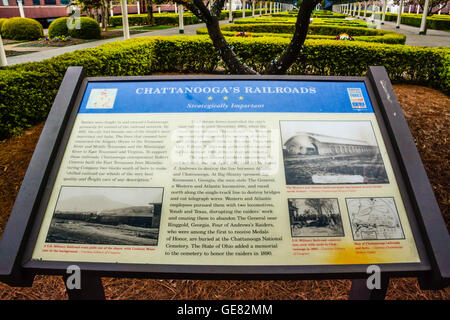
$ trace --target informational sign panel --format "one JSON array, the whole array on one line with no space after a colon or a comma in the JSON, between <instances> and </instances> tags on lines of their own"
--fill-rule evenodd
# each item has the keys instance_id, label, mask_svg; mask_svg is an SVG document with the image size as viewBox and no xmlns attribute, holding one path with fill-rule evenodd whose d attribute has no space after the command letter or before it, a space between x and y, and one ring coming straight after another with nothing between
<instances>
[{"instance_id":1,"label":"informational sign panel","mask_svg":"<svg viewBox=\"0 0 450 320\"><path fill-rule=\"evenodd\" d=\"M281 266L420 263L419 254L390 157L364 81L187 80L183 81L100 81L88 82L50 194L31 259L35 261L62 261L141 264L232 266Z\"/></svg>"}]
</instances>

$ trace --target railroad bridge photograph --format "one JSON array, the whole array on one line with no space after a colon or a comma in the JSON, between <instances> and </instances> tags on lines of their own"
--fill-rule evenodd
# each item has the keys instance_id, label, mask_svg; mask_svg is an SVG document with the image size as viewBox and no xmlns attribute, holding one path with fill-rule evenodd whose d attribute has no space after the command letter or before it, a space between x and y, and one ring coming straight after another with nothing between
<instances>
[{"instance_id":1,"label":"railroad bridge photograph","mask_svg":"<svg viewBox=\"0 0 450 320\"><path fill-rule=\"evenodd\" d=\"M283 157L285 169L286 183L290 185L336 184L376 184L389 183L387 175L379 149L370 121L280 121L280 125L283 147Z\"/></svg>"},{"instance_id":2,"label":"railroad bridge photograph","mask_svg":"<svg viewBox=\"0 0 450 320\"><path fill-rule=\"evenodd\" d=\"M163 188L132 188L110 187L70 187L62 186L46 239L46 243L94 244L103 245L125 245L156 246L158 241L162 204Z\"/></svg>"}]
</instances>

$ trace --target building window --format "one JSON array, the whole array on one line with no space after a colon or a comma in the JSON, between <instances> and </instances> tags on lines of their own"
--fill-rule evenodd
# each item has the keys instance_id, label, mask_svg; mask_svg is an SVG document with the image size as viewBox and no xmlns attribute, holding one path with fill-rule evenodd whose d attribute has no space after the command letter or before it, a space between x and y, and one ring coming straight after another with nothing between
<instances>
[{"instance_id":1,"label":"building window","mask_svg":"<svg viewBox=\"0 0 450 320\"><path fill-rule=\"evenodd\" d=\"M37 5L36 6L40 5L40 0L33 0L33 5Z\"/></svg>"},{"instance_id":2,"label":"building window","mask_svg":"<svg viewBox=\"0 0 450 320\"><path fill-rule=\"evenodd\" d=\"M2 1L3 5L4 6L8 6L9 5L8 0L4 0Z\"/></svg>"},{"instance_id":3,"label":"building window","mask_svg":"<svg viewBox=\"0 0 450 320\"><path fill-rule=\"evenodd\" d=\"M70 0L60 0L60 5L69 5L70 4Z\"/></svg>"},{"instance_id":4,"label":"building window","mask_svg":"<svg viewBox=\"0 0 450 320\"><path fill-rule=\"evenodd\" d=\"M48 5L56 5L56 0L45 0L45 4Z\"/></svg>"}]
</instances>

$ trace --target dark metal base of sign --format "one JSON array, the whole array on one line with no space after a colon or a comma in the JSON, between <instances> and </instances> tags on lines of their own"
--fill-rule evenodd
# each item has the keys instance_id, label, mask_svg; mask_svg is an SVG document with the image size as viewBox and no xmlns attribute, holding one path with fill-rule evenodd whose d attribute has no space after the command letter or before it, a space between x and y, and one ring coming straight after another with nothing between
<instances>
[{"instance_id":1,"label":"dark metal base of sign","mask_svg":"<svg viewBox=\"0 0 450 320\"><path fill-rule=\"evenodd\" d=\"M380 289L372 289L372 290L367 287L367 279L358 279L352 280L351 288L349 294L349 300L384 300L386 296L387 291L389 284L389 276L382 276L381 279Z\"/></svg>"},{"instance_id":2,"label":"dark metal base of sign","mask_svg":"<svg viewBox=\"0 0 450 320\"><path fill-rule=\"evenodd\" d=\"M98 276L88 275L85 274L81 276L81 284L80 289L69 289L67 286L67 278L71 275L64 275L63 278L69 300L106 300L105 296L104 289L101 279L102 278Z\"/></svg>"}]
</instances>

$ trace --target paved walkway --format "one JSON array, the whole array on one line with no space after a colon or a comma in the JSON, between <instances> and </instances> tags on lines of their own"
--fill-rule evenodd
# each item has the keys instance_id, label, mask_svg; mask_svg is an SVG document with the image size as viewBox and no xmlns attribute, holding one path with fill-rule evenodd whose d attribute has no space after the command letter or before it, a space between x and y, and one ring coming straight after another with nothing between
<instances>
[{"instance_id":1,"label":"paved walkway","mask_svg":"<svg viewBox=\"0 0 450 320\"><path fill-rule=\"evenodd\" d=\"M374 22L379 29L393 31L406 35L406 45L416 46L437 47L450 47L450 32L439 30L427 29L427 35L419 35L419 28L407 25L401 24L399 29L396 29L396 22L385 21L384 25L381 25L381 20L375 20ZM357 19L362 20L362 16Z\"/></svg>"},{"instance_id":2,"label":"paved walkway","mask_svg":"<svg viewBox=\"0 0 450 320\"><path fill-rule=\"evenodd\" d=\"M124 37L118 37L102 40L89 42L81 44L52 49L49 49L38 52L9 57L7 59L9 65L13 65L28 62L33 62L40 61L72 51L83 49L96 47L103 44L116 41L120 41ZM179 32L178 26L160 30L154 30L147 32L131 35L131 38L154 36L161 36L180 35ZM191 25L184 25L184 35L195 35L198 28L205 27L204 23ZM227 19L219 22L221 25L229 23ZM29 50L33 50L36 48L29 48Z\"/></svg>"}]
</instances>

